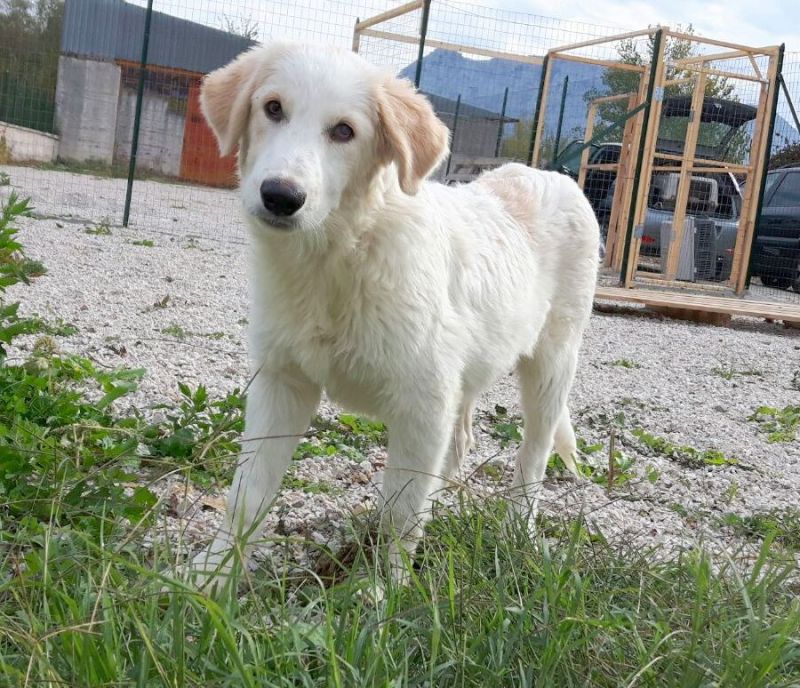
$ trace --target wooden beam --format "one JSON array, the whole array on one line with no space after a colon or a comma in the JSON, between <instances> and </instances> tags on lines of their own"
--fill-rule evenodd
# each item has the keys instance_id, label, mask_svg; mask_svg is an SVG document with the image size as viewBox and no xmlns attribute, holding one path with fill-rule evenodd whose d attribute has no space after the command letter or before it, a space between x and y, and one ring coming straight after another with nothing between
<instances>
[{"instance_id":1,"label":"wooden beam","mask_svg":"<svg viewBox=\"0 0 800 688\"><path fill-rule=\"evenodd\" d=\"M537 56L528 56L511 53L440 41L426 37L425 46L435 48L478 55L485 57L496 58L528 64L542 64L543 57ZM362 35L386 40L415 45L419 44L418 37L372 29L365 29L359 32Z\"/></svg>"},{"instance_id":2,"label":"wooden beam","mask_svg":"<svg viewBox=\"0 0 800 688\"><path fill-rule=\"evenodd\" d=\"M692 64L721 61L723 60L749 56L754 52L759 53L758 49L738 49L729 51L707 54L703 54L693 55L673 61L673 65L677 67L681 67ZM702 41L701 37L695 37L695 41Z\"/></svg>"},{"instance_id":3,"label":"wooden beam","mask_svg":"<svg viewBox=\"0 0 800 688\"><path fill-rule=\"evenodd\" d=\"M362 21L357 21L355 29L358 33L373 26L422 8L424 0L412 0L412 1L392 9L373 16Z\"/></svg>"},{"instance_id":4,"label":"wooden beam","mask_svg":"<svg viewBox=\"0 0 800 688\"><path fill-rule=\"evenodd\" d=\"M731 297L699 295L642 289L627 289L615 287L596 287L595 299L637 303L642 305L681 308L709 312L725 313L729 315L765 318L791 323L800 323L800 304L759 302Z\"/></svg>"},{"instance_id":5,"label":"wooden beam","mask_svg":"<svg viewBox=\"0 0 800 688\"><path fill-rule=\"evenodd\" d=\"M607 264L613 266L618 275L621 271L624 252L628 221L631 211L632 192L634 177L635 159L634 154L639 151L645 114L642 110L634 117L629 119L626 123L622 138L622 147L619 163L619 170L612 203L612 209L609 221L609 239L607 244L611 244L612 250ZM630 111L643 102L647 93L648 81L643 74L640 80L638 93L631 96L628 105ZM611 243L612 231L614 236L614 244Z\"/></svg>"},{"instance_id":6,"label":"wooden beam","mask_svg":"<svg viewBox=\"0 0 800 688\"><path fill-rule=\"evenodd\" d=\"M628 98L629 99L636 96L635 92L615 95L604 96L593 99L591 102L592 105L600 104L608 102L612 102Z\"/></svg>"},{"instance_id":7,"label":"wooden beam","mask_svg":"<svg viewBox=\"0 0 800 688\"><path fill-rule=\"evenodd\" d=\"M645 66L623 63L618 61L592 58L581 56L558 53L551 53L551 58L568 61L592 65L602 66L607 68L618 69L624 71L632 71L641 73L647 70Z\"/></svg>"},{"instance_id":8,"label":"wooden beam","mask_svg":"<svg viewBox=\"0 0 800 688\"><path fill-rule=\"evenodd\" d=\"M658 27L623 33L584 41L557 47L551 50L550 53L557 53L579 49L628 39L655 33ZM667 27L662 27L667 31Z\"/></svg>"},{"instance_id":9,"label":"wooden beam","mask_svg":"<svg viewBox=\"0 0 800 688\"><path fill-rule=\"evenodd\" d=\"M752 166L747 166L732 164L718 167L716 166L707 166L691 164L687 170L691 173L713 174L725 172L729 172L741 174L747 174L752 170ZM677 166L660 165L656 165L651 168L651 172L668 172L680 173L681 168Z\"/></svg>"},{"instance_id":10,"label":"wooden beam","mask_svg":"<svg viewBox=\"0 0 800 688\"><path fill-rule=\"evenodd\" d=\"M763 79L763 75L758 65L755 60L754 56L752 54L748 54L748 58L753 68L754 72L758 77Z\"/></svg>"},{"instance_id":11,"label":"wooden beam","mask_svg":"<svg viewBox=\"0 0 800 688\"><path fill-rule=\"evenodd\" d=\"M760 83L764 83L767 81L762 77L721 70L705 67L697 69L689 68L693 73L703 73L707 75L736 79Z\"/></svg>"},{"instance_id":12,"label":"wooden beam","mask_svg":"<svg viewBox=\"0 0 800 688\"><path fill-rule=\"evenodd\" d=\"M587 164L586 168L590 170L609 171L613 171L617 169L619 165L618 163L593 163L591 164Z\"/></svg>"},{"instance_id":13,"label":"wooden beam","mask_svg":"<svg viewBox=\"0 0 800 688\"><path fill-rule=\"evenodd\" d=\"M676 277L683 238L689 192L692 178L689 169L695 156L701 121L700 115L703 105L707 80L706 74L700 73L697 79L691 102L691 114L687 129L674 212L672 239L668 247L666 265L666 278L672 281ZM665 248L661 245L662 257Z\"/></svg>"},{"instance_id":14,"label":"wooden beam","mask_svg":"<svg viewBox=\"0 0 800 688\"><path fill-rule=\"evenodd\" d=\"M770 55L777 54L778 46L754 47L748 46L741 44L718 40L670 30L665 28L665 33L670 37L701 44L712 45L746 53ZM698 56L705 60L706 56Z\"/></svg>"}]
</instances>

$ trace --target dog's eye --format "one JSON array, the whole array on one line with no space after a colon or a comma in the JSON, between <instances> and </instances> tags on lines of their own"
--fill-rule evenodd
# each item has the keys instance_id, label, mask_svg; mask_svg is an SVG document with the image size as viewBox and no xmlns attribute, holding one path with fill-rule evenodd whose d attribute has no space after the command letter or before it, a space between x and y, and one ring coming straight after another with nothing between
<instances>
[{"instance_id":1,"label":"dog's eye","mask_svg":"<svg viewBox=\"0 0 800 688\"><path fill-rule=\"evenodd\" d=\"M332 140L339 143L346 143L353 139L354 135L354 132L351 126L343 122L341 122L332 128L330 135Z\"/></svg>"},{"instance_id":2,"label":"dog's eye","mask_svg":"<svg viewBox=\"0 0 800 688\"><path fill-rule=\"evenodd\" d=\"M283 119L283 112L281 103L277 100L271 100L266 103L264 110L266 114L271 120L275 121L279 121Z\"/></svg>"}]
</instances>

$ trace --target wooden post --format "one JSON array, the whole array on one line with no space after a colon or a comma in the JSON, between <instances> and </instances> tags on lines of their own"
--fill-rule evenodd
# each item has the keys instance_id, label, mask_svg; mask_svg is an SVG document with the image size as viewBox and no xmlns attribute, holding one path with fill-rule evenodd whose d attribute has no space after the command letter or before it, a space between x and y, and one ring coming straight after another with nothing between
<instances>
[{"instance_id":1,"label":"wooden post","mask_svg":"<svg viewBox=\"0 0 800 688\"><path fill-rule=\"evenodd\" d=\"M644 113L640 113L626 122L622 138L622 148L618 165L617 178L608 229L605 265L619 272L622 266L622 259L624 250L625 234L622 228L626 227L631 203L633 175L632 171L633 159L633 152L639 150L641 133L644 120ZM641 78L639 92L630 96L628 106L631 111L645 100L648 82L646 78Z\"/></svg>"},{"instance_id":2,"label":"wooden post","mask_svg":"<svg viewBox=\"0 0 800 688\"><path fill-rule=\"evenodd\" d=\"M359 52L360 42L359 19L356 20L354 27L352 42L352 52L357 53Z\"/></svg>"},{"instance_id":3,"label":"wooden post","mask_svg":"<svg viewBox=\"0 0 800 688\"><path fill-rule=\"evenodd\" d=\"M666 271L665 279L670 280L676 279L684 232L684 227L692 176L691 166L694 160L701 122L707 76L702 70L698 75L693 94L680 170L680 175L673 219L673 226L672 239L667 249ZM663 264L665 246L661 245Z\"/></svg>"}]
</instances>

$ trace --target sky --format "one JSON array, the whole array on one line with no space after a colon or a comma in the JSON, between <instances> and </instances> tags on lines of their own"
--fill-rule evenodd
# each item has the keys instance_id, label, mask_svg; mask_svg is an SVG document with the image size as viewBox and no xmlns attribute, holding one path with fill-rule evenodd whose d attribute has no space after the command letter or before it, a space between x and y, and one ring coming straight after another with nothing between
<instances>
[{"instance_id":1,"label":"sky","mask_svg":"<svg viewBox=\"0 0 800 688\"><path fill-rule=\"evenodd\" d=\"M685 27L690 22L699 34L712 38L755 46L775 45L785 42L788 50L800 52L800 2L796 0L710 0L562 0L556 3L551 0L486 0L476 3L498 8L581 21L589 23L638 28L658 23L667 25L674 29L679 23Z\"/></svg>"}]
</instances>

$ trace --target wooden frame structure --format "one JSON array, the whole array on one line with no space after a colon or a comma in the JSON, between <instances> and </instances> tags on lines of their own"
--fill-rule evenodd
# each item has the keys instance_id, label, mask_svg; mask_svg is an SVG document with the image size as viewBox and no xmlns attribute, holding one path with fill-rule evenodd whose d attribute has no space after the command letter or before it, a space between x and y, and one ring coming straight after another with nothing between
<instances>
[{"instance_id":1,"label":"wooden frame structure","mask_svg":"<svg viewBox=\"0 0 800 688\"><path fill-rule=\"evenodd\" d=\"M583 187L590 171L615 171L617 175L608 223L605 266L620 275L620 283L624 288L646 287L642 299L657 300L669 292L674 298L694 292L716 293L718 298L738 299L747 289L748 270L770 145L770 124L775 112L782 46L754 47L691 35L660 27L557 47L548 52L541 104L539 108L532 164L540 166L553 67L557 59L615 69L636 70L641 74L639 88L634 92L600 97L589 103L584 141L592 141L598 112L605 102L625 101L629 115L620 138L621 148L619 162L591 164L589 147L583 151L577 181ZM713 282L679 280L678 276L687 218L690 189L694 175L723 173L733 174L744 187L729 277ZM754 84L758 90L749 154L745 163L710 158L706 155L698 155L698 144L708 81L712 76ZM679 174L670 241L661 248L661 272L652 272L652 265L639 263L653 173L674 172ZM685 140L680 154L665 153L657 149L665 90L678 84L691 84L691 98ZM608 46L620 41L652 36L659 32L662 39L653 41L655 48L650 65L630 65L587 56L587 49ZM666 45L669 39L690 41L700 47L699 54L673 61L669 60ZM799 306L788 306L795 314L789 319L800 320ZM688 299L696 306L702 303L694 296ZM738 61L733 68L727 68L732 60ZM710 46L724 49L708 52Z\"/></svg>"},{"instance_id":2,"label":"wooden frame structure","mask_svg":"<svg viewBox=\"0 0 800 688\"><path fill-rule=\"evenodd\" d=\"M425 49L437 48L488 58L544 65L531 142L531 165L540 166L554 63L558 59L640 74L639 85L634 92L597 98L589 104L585 141L592 140L599 108L613 100L626 102L629 115L622 126L620 158L616 164L591 164L589 147L582 151L577 182L583 185L590 170L615 170L617 175L609 219L605 266L619 275L620 285L627 289L641 287L637 301L679 301L683 297L701 311L705 302L697 299L696 293L711 293L734 304L747 289L750 255L761 201L776 105L783 46L754 47L686 34L659 26L556 47L543 56L518 54L427 38L427 24L431 0L414 0L355 23L351 48L358 53L363 36L418 46L420 62ZM693 174L731 173L746 182L729 276L721 281L711 282L678 280ZM749 157L744 164L697 155L707 81L714 76L754 84L759 89ZM652 272L639 263L653 173L668 171L679 173L670 242L661 248L661 272ZM683 148L679 155L656 151L665 90L678 84L691 85L691 103ZM587 56L587 50L613 46L621 41L653 37L655 49L650 64L633 64ZM421 12L421 26L416 36L382 29L381 24L414 12ZM690 41L701 48L698 54L670 61L666 47L668 40ZM788 321L800 321L800 305L789 307ZM748 315L759 307L751 302ZM732 59L739 61L731 68L726 68Z\"/></svg>"},{"instance_id":3,"label":"wooden frame structure","mask_svg":"<svg viewBox=\"0 0 800 688\"><path fill-rule=\"evenodd\" d=\"M358 52L360 47L360 40L362 36L376 38L413 45L419 45L422 41L426 48L436 48L471 54L482 57L497 58L529 64L542 64L543 56L527 56L518 54L437 40L417 35L415 36L372 28L380 24L418 10L423 10L427 0L412 0L412 1L364 20L357 20L354 29L352 45L353 52Z\"/></svg>"}]
</instances>

